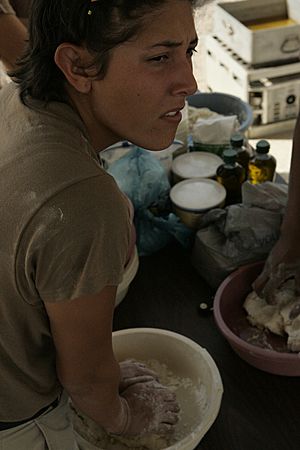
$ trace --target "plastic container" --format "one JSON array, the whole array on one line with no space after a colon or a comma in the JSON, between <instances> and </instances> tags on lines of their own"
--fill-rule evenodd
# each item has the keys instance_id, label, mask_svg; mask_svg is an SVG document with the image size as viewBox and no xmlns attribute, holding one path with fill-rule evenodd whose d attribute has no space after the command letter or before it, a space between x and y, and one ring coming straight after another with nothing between
<instances>
[{"instance_id":1,"label":"plastic container","mask_svg":"<svg viewBox=\"0 0 300 450\"><path fill-rule=\"evenodd\" d=\"M115 144L99 152L99 156L103 163L104 168L108 169L113 163L121 158L131 151L135 146L127 141L123 141ZM174 157L182 152L186 152L185 147L183 142L179 140L175 140L170 146L165 149L161 150L153 151L147 149L143 149L150 152L159 160L165 169L168 176L170 176L171 167L173 158Z\"/></svg>"},{"instance_id":2,"label":"plastic container","mask_svg":"<svg viewBox=\"0 0 300 450\"><path fill-rule=\"evenodd\" d=\"M171 177L171 169L173 158L177 157L176 156L186 152L186 147L183 142L179 140L175 140L169 147L163 150L153 151L147 150L149 151L158 159L165 169L166 173L167 173L168 177Z\"/></svg>"},{"instance_id":3,"label":"plastic container","mask_svg":"<svg viewBox=\"0 0 300 450\"><path fill-rule=\"evenodd\" d=\"M123 141L115 144L99 152L99 157L105 169L108 169L113 163L121 158L131 151L133 147L133 144L132 144L127 141Z\"/></svg>"},{"instance_id":4,"label":"plastic container","mask_svg":"<svg viewBox=\"0 0 300 450\"><path fill-rule=\"evenodd\" d=\"M183 146L181 150L176 152L176 156L182 153L184 153L188 151L189 131L188 107L188 103L186 100L185 102L185 106L183 110L181 111L182 115L182 118L179 124L175 135L175 140L177 141L178 140L182 142Z\"/></svg>"},{"instance_id":5,"label":"plastic container","mask_svg":"<svg viewBox=\"0 0 300 450\"><path fill-rule=\"evenodd\" d=\"M214 92L212 93L197 93L193 95L188 97L188 105L199 108L204 107L208 108L212 111L225 115L237 115L240 125L238 132L243 133L251 126L253 119L253 114L252 109L250 105L239 98L235 96L224 93Z\"/></svg>"},{"instance_id":6,"label":"plastic container","mask_svg":"<svg viewBox=\"0 0 300 450\"><path fill-rule=\"evenodd\" d=\"M241 165L237 163L237 152L234 150L224 150L223 156L224 162L218 167L217 171L216 178L219 183L225 187L226 191L226 197L225 204L229 205L243 202L242 201L242 183L246 180L245 169Z\"/></svg>"},{"instance_id":7,"label":"plastic container","mask_svg":"<svg viewBox=\"0 0 300 450\"><path fill-rule=\"evenodd\" d=\"M172 176L172 180L174 184L178 182L186 179L195 178L214 178L216 175L216 171L218 167L223 163L222 159L217 155L205 152L190 152L179 156L173 160L171 168Z\"/></svg>"},{"instance_id":8,"label":"plastic container","mask_svg":"<svg viewBox=\"0 0 300 450\"><path fill-rule=\"evenodd\" d=\"M221 284L216 293L214 301L214 316L217 326L232 348L241 358L251 365L261 370L274 374L288 376L300 376L300 360L299 353L280 352L255 346L245 341L238 335L249 326L243 306L246 296L252 291L251 284L261 272L263 267L264 262L256 262L240 268L227 277Z\"/></svg>"},{"instance_id":9,"label":"plastic container","mask_svg":"<svg viewBox=\"0 0 300 450\"><path fill-rule=\"evenodd\" d=\"M195 178L182 181L173 186L170 191L170 197L175 214L179 217L184 224L190 228L195 229L199 228L203 214L204 214L211 209L224 206L226 195L226 191L224 187L216 181L214 180L202 178Z\"/></svg>"}]
</instances>

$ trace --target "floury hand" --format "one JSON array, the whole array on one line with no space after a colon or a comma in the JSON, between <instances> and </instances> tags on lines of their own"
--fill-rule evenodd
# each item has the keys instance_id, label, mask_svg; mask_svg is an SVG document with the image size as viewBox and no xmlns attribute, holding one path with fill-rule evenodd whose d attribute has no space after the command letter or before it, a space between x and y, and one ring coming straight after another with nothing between
<instances>
[{"instance_id":1,"label":"floury hand","mask_svg":"<svg viewBox=\"0 0 300 450\"><path fill-rule=\"evenodd\" d=\"M119 387L119 392L122 393L125 389L134 384L144 382L151 381L155 380L158 381L158 375L144 364L133 359L129 359L119 363L121 372L121 381Z\"/></svg>"},{"instance_id":2,"label":"floury hand","mask_svg":"<svg viewBox=\"0 0 300 450\"><path fill-rule=\"evenodd\" d=\"M152 381L137 383L130 386L122 392L121 398L124 411L127 415L126 420L123 416L123 428L119 435L126 436L141 436L153 433L163 436L171 434L174 430L174 426L178 421L178 414L180 410L175 394L166 387L154 380Z\"/></svg>"}]
</instances>

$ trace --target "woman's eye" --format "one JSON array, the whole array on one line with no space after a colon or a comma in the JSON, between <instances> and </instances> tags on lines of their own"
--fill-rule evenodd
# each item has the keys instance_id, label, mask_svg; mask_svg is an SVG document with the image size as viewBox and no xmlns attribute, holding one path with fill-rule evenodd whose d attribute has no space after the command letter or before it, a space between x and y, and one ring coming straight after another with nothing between
<instances>
[{"instance_id":1,"label":"woman's eye","mask_svg":"<svg viewBox=\"0 0 300 450\"><path fill-rule=\"evenodd\" d=\"M191 47L193 48L189 48L187 52L188 55L192 57L194 53L197 53L197 51L195 47Z\"/></svg>"},{"instance_id":2,"label":"woman's eye","mask_svg":"<svg viewBox=\"0 0 300 450\"><path fill-rule=\"evenodd\" d=\"M150 61L163 62L167 60L168 60L168 56L166 55L161 55L159 56L158 56L150 58Z\"/></svg>"}]
</instances>

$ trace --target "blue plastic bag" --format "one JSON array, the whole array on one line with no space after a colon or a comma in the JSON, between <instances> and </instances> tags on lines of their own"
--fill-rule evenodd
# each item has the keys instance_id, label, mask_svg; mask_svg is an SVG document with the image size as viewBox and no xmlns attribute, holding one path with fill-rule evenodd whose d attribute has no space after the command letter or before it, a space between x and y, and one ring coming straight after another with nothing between
<instances>
[{"instance_id":1,"label":"blue plastic bag","mask_svg":"<svg viewBox=\"0 0 300 450\"><path fill-rule=\"evenodd\" d=\"M189 246L192 233L179 219L171 210L171 206L169 197L170 185L165 169L156 157L148 151L135 146L130 152L116 161L109 167L108 171L115 179L119 187L130 199L134 207L135 213L134 221L137 237L137 246L139 255L147 255L159 250L169 243L174 237L185 247Z\"/></svg>"}]
</instances>

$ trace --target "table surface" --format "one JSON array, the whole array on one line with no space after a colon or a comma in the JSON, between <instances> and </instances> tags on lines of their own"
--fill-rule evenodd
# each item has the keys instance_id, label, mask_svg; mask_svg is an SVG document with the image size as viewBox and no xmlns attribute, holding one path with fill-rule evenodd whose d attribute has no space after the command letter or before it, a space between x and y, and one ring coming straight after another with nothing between
<instances>
[{"instance_id":1,"label":"table surface","mask_svg":"<svg viewBox=\"0 0 300 450\"><path fill-rule=\"evenodd\" d=\"M215 422L196 448L200 450L300 450L300 377L286 377L269 374L252 367L236 355L216 327L212 313L203 316L199 311L199 303L211 300L213 292L191 265L189 253L175 243L150 256L141 257L139 270L129 289L127 296L116 309L114 320L114 330L138 327L152 327L172 330L190 338L208 350L218 366L224 386L224 393L219 414Z\"/></svg>"}]
</instances>

